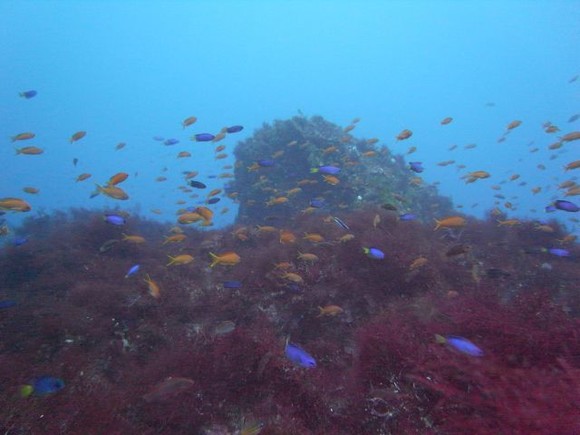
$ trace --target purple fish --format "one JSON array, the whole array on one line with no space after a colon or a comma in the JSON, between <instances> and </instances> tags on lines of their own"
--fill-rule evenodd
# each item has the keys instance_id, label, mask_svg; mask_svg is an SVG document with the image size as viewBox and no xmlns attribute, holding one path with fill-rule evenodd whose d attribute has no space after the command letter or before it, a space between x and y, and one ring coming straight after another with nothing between
<instances>
[{"instance_id":1,"label":"purple fish","mask_svg":"<svg viewBox=\"0 0 580 435\"><path fill-rule=\"evenodd\" d=\"M257 164L262 167L270 167L274 165L274 160L270 159L261 159L257 161Z\"/></svg>"},{"instance_id":2,"label":"purple fish","mask_svg":"<svg viewBox=\"0 0 580 435\"><path fill-rule=\"evenodd\" d=\"M29 91L20 92L19 95L19 96L23 98L28 99L35 97L37 95L37 91L33 90L29 90Z\"/></svg>"},{"instance_id":3,"label":"purple fish","mask_svg":"<svg viewBox=\"0 0 580 435\"><path fill-rule=\"evenodd\" d=\"M321 208L325 206L325 201L322 199L311 199L309 205L311 206L309 207L317 208Z\"/></svg>"},{"instance_id":4,"label":"purple fish","mask_svg":"<svg viewBox=\"0 0 580 435\"><path fill-rule=\"evenodd\" d=\"M132 276L138 272L140 268L140 266L141 265L137 264L131 267L125 276L125 278L128 278Z\"/></svg>"},{"instance_id":5,"label":"purple fish","mask_svg":"<svg viewBox=\"0 0 580 435\"><path fill-rule=\"evenodd\" d=\"M477 346L473 343L467 339L462 337L456 336L445 336L445 342L458 351L467 355L480 357L483 356L483 351Z\"/></svg>"},{"instance_id":6,"label":"purple fish","mask_svg":"<svg viewBox=\"0 0 580 435\"><path fill-rule=\"evenodd\" d=\"M237 125L229 127L226 129L227 133L236 133L242 131L244 127L240 125Z\"/></svg>"},{"instance_id":7,"label":"purple fish","mask_svg":"<svg viewBox=\"0 0 580 435\"><path fill-rule=\"evenodd\" d=\"M196 134L193 136L193 140L200 142L204 142L211 141L215 138L215 135L208 133L199 133L201 134Z\"/></svg>"},{"instance_id":8,"label":"purple fish","mask_svg":"<svg viewBox=\"0 0 580 435\"><path fill-rule=\"evenodd\" d=\"M567 250L562 248L551 248L547 249L547 252L553 255L561 257L569 257L570 255L570 251Z\"/></svg>"},{"instance_id":9,"label":"purple fish","mask_svg":"<svg viewBox=\"0 0 580 435\"><path fill-rule=\"evenodd\" d=\"M335 175L339 173L341 169L338 167L330 165L326 165L328 166L320 166L316 168L311 168L310 172L313 173L320 173L330 175Z\"/></svg>"},{"instance_id":10,"label":"purple fish","mask_svg":"<svg viewBox=\"0 0 580 435\"><path fill-rule=\"evenodd\" d=\"M378 260L381 260L385 258L385 256L384 252L383 252L377 248L369 247L371 248L363 247L363 252L370 258Z\"/></svg>"},{"instance_id":11,"label":"purple fish","mask_svg":"<svg viewBox=\"0 0 580 435\"><path fill-rule=\"evenodd\" d=\"M415 172L418 173L420 173L424 171L424 169L422 166L422 162L409 162L410 169Z\"/></svg>"},{"instance_id":12,"label":"purple fish","mask_svg":"<svg viewBox=\"0 0 580 435\"><path fill-rule=\"evenodd\" d=\"M113 214L106 214L104 217L105 222L106 222L112 225L119 226L125 225L126 221L125 218L119 215Z\"/></svg>"},{"instance_id":13,"label":"purple fish","mask_svg":"<svg viewBox=\"0 0 580 435\"><path fill-rule=\"evenodd\" d=\"M191 180L189 183L190 186L196 188L200 189L204 189L207 187L204 183L198 182L200 181Z\"/></svg>"},{"instance_id":14,"label":"purple fish","mask_svg":"<svg viewBox=\"0 0 580 435\"><path fill-rule=\"evenodd\" d=\"M180 141L174 138L171 138L166 140L162 143L167 146L175 145L176 144Z\"/></svg>"},{"instance_id":15,"label":"purple fish","mask_svg":"<svg viewBox=\"0 0 580 435\"><path fill-rule=\"evenodd\" d=\"M556 200L553 205L557 209L569 212L578 212L580 209L580 207L574 203L570 201L562 200Z\"/></svg>"},{"instance_id":16,"label":"purple fish","mask_svg":"<svg viewBox=\"0 0 580 435\"><path fill-rule=\"evenodd\" d=\"M213 197L207 200L207 204L214 204L218 203L221 199L216 197Z\"/></svg>"},{"instance_id":17,"label":"purple fish","mask_svg":"<svg viewBox=\"0 0 580 435\"><path fill-rule=\"evenodd\" d=\"M405 213L398 216L401 221L412 221L417 219L417 217L415 214L409 213Z\"/></svg>"},{"instance_id":18,"label":"purple fish","mask_svg":"<svg viewBox=\"0 0 580 435\"><path fill-rule=\"evenodd\" d=\"M308 368L312 368L316 367L316 362L314 358L300 347L291 343L287 343L285 351L286 357L295 364L301 367Z\"/></svg>"},{"instance_id":19,"label":"purple fish","mask_svg":"<svg viewBox=\"0 0 580 435\"><path fill-rule=\"evenodd\" d=\"M240 281L235 280L232 280L228 281L224 281L223 284L222 284L224 288L231 288L229 289L241 288L242 286L242 282Z\"/></svg>"}]
</instances>

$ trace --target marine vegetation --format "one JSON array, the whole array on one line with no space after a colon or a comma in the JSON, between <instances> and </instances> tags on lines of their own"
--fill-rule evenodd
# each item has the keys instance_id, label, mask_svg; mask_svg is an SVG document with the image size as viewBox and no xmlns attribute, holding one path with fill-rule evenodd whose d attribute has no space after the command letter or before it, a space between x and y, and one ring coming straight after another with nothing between
<instances>
[{"instance_id":1,"label":"marine vegetation","mask_svg":"<svg viewBox=\"0 0 580 435\"><path fill-rule=\"evenodd\" d=\"M239 227L216 231L185 228L186 241L164 245L166 226L129 215L124 229L106 223L100 213L82 210L27 220L20 230L30 238L28 244L4 247L0 259L2 300L13 302L2 306L0 364L2 429L7 433L83 433L94 426L105 433L239 433L245 420L259 422L259 429L266 434L379 433L571 433L578 432L579 352L578 246L568 246L572 257L557 257L538 249L564 237L563 229L553 222L555 233L537 233L530 222L514 227L499 227L493 218L483 221L468 220L460 236L433 231L433 225L400 221L380 207L368 206L342 216L355 238L341 242L346 230L316 214L300 217L291 228L297 234L322 234L325 242L314 243L299 236L294 244L281 244L277 235L248 229L248 239L236 238ZM62 389L22 398L21 389L46 375L60 380ZM215 254L236 251L240 260L211 268ZM167 258L186 254L195 259L177 267L167 266ZM148 243L104 242L123 239L123 232L141 235ZM445 255L458 241L472 248L461 255ZM385 254L377 260L362 249L371 244ZM317 256L317 262L299 259L306 252ZM378 213L382 219L376 227L371 224Z\"/></svg>"}]
</instances>

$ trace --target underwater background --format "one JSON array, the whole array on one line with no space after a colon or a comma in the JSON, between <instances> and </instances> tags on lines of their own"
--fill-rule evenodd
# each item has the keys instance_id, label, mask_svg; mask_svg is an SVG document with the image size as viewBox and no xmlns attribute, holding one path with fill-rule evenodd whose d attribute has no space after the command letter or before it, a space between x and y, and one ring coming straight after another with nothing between
<instances>
[{"instance_id":1,"label":"underwater background","mask_svg":"<svg viewBox=\"0 0 580 435\"><path fill-rule=\"evenodd\" d=\"M580 433L579 251L578 244L580 109L580 1L0 1L0 311L0 427L5 434L79 433L292 434L487 433Z\"/></svg>"}]
</instances>

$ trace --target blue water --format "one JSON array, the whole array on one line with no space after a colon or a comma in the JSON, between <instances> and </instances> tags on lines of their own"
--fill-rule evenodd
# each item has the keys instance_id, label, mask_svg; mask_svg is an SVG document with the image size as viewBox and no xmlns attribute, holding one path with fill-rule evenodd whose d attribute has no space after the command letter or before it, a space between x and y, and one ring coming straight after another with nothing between
<instances>
[{"instance_id":1,"label":"blue water","mask_svg":"<svg viewBox=\"0 0 580 435\"><path fill-rule=\"evenodd\" d=\"M412 145L418 149L410 160L423 162L425 170L421 175L427 183L440 182L440 192L477 217L495 206L493 194L501 193L518 208L509 217L545 218L543 207L558 197L557 184L575 175L562 171L565 164L578 159L577 142L552 152L546 148L560 135L580 129L580 121L567 122L579 109L580 80L568 83L580 70L580 3L575 1L283 1L98 1L4 1L0 3L0 137L4 143L0 148L0 197L22 197L31 203L34 213L80 206L100 209L119 205L157 219L174 221L179 198L191 201L176 188L183 183L182 170L196 170L210 189L223 186L224 180L207 178L224 172L223 165L234 164L233 147L267 122L297 115L319 115L344 127L355 117L362 118L353 135L366 138L378 137L383 144L403 153ZM119 170L131 174L122 186L132 198L124 205L102 196L89 200L95 182L103 183ZM224 140L229 158L215 161L214 144L190 142L189 137L196 133L212 132L236 123L246 128ZM38 136L17 146L35 145L46 149L43 156L16 156L9 137L30 130ZM215 211L227 206L231 211L215 217L217 227L233 222L237 207L228 199L222 199ZM479 169L491 172L491 178L467 185L460 176ZM524 121L502 144L497 142L510 121ZM406 127L414 132L411 139L396 144L395 136ZM181 140L177 145L165 146L151 138L157 135ZM452 166L440 167L435 163L451 159L467 166L463 172ZM491 189L516 172L521 180L503 185L500 193ZM70 145L68 138L79 129L89 132L83 140ZM549 120L562 130L557 134L546 134L541 126ZM183 131L181 121L191 115L199 117L196 124ZM28 100L18 97L19 91L38 90L38 96ZM34 196L21 192L24 186L35 186L42 191ZM75 179L82 172L92 173L92 178L76 184ZM191 151L192 158L176 159L178 151ZM569 215L557 214L574 231ZM455 120L443 127L439 121L450 115ZM123 150L114 150L119 141L128 143ZM9 223L18 223L19 216L9 215ZM478 144L474 150L462 149L469 143ZM543 191L534 195L530 190L538 185ZM161 209L161 216L151 214L150 209ZM154 181L158 176L168 177L167 182ZM453 143L459 148L448 152Z\"/></svg>"}]
</instances>

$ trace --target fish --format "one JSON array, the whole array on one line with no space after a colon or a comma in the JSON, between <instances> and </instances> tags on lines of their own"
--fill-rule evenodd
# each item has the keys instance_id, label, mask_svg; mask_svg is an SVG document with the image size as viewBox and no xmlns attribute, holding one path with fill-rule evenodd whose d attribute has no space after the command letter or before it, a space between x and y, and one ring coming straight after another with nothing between
<instances>
[{"instance_id":1,"label":"fish","mask_svg":"<svg viewBox=\"0 0 580 435\"><path fill-rule=\"evenodd\" d=\"M191 389L194 385L194 381L188 378L176 377L170 377L154 386L150 391L141 397L148 403L157 402L162 402L174 397Z\"/></svg>"},{"instance_id":2,"label":"fish","mask_svg":"<svg viewBox=\"0 0 580 435\"><path fill-rule=\"evenodd\" d=\"M404 221L412 221L417 219L417 217L415 214L411 213L405 213L400 215L399 216L399 220Z\"/></svg>"},{"instance_id":3,"label":"fish","mask_svg":"<svg viewBox=\"0 0 580 435\"><path fill-rule=\"evenodd\" d=\"M344 311L340 306L336 305L327 305L323 307L318 307L320 311L317 317L328 316L335 316L344 312Z\"/></svg>"},{"instance_id":4,"label":"fish","mask_svg":"<svg viewBox=\"0 0 580 435\"><path fill-rule=\"evenodd\" d=\"M179 143L179 140L174 138L171 138L164 141L163 144L167 146L171 146L176 144Z\"/></svg>"},{"instance_id":5,"label":"fish","mask_svg":"<svg viewBox=\"0 0 580 435\"><path fill-rule=\"evenodd\" d=\"M440 123L442 125L446 125L450 124L453 120L453 118L451 117L447 117L443 119Z\"/></svg>"},{"instance_id":6,"label":"fish","mask_svg":"<svg viewBox=\"0 0 580 435\"><path fill-rule=\"evenodd\" d=\"M412 132L412 131L408 129L403 129L396 137L397 141L404 140L405 140L411 137L413 133Z\"/></svg>"},{"instance_id":7,"label":"fish","mask_svg":"<svg viewBox=\"0 0 580 435\"><path fill-rule=\"evenodd\" d=\"M216 265L234 266L240 262L241 260L240 256L236 252L231 251L218 255L210 252L209 254L213 260L209 267L213 267Z\"/></svg>"},{"instance_id":8,"label":"fish","mask_svg":"<svg viewBox=\"0 0 580 435\"><path fill-rule=\"evenodd\" d=\"M26 133L21 133L11 137L11 140L12 142L24 140L28 140L34 138L36 135L34 133L30 132L24 132Z\"/></svg>"},{"instance_id":9,"label":"fish","mask_svg":"<svg viewBox=\"0 0 580 435\"><path fill-rule=\"evenodd\" d=\"M121 200L125 200L130 199L128 195L125 191L118 187L113 185L106 186L104 187L96 184L97 188L96 194L102 193L109 197L113 199Z\"/></svg>"},{"instance_id":10,"label":"fish","mask_svg":"<svg viewBox=\"0 0 580 435\"><path fill-rule=\"evenodd\" d=\"M242 282L237 280L231 280L227 281L224 281L222 284L223 287L233 289L242 287Z\"/></svg>"},{"instance_id":11,"label":"fish","mask_svg":"<svg viewBox=\"0 0 580 435\"><path fill-rule=\"evenodd\" d=\"M182 254L174 257L170 256L168 256L170 260L168 264L165 266L170 266L183 265L188 264L194 261L194 257L188 254Z\"/></svg>"},{"instance_id":12,"label":"fish","mask_svg":"<svg viewBox=\"0 0 580 435\"><path fill-rule=\"evenodd\" d=\"M125 276L125 278L128 278L134 275L139 271L140 267L140 265L139 264L135 264L129 269Z\"/></svg>"},{"instance_id":13,"label":"fish","mask_svg":"<svg viewBox=\"0 0 580 435\"><path fill-rule=\"evenodd\" d=\"M213 335L219 336L228 334L234 331L236 327L236 325L233 321L227 320L226 321L222 321L217 323L213 326L212 331Z\"/></svg>"},{"instance_id":14,"label":"fish","mask_svg":"<svg viewBox=\"0 0 580 435\"><path fill-rule=\"evenodd\" d=\"M454 216L450 217L447 217L440 220L435 220L436 224L435 230L442 228L457 228L465 226L467 222L465 218L458 216Z\"/></svg>"},{"instance_id":15,"label":"fish","mask_svg":"<svg viewBox=\"0 0 580 435\"><path fill-rule=\"evenodd\" d=\"M544 251L546 252L559 257L569 257L571 256L571 252L569 250L561 248L549 248Z\"/></svg>"},{"instance_id":16,"label":"fish","mask_svg":"<svg viewBox=\"0 0 580 435\"><path fill-rule=\"evenodd\" d=\"M333 215L332 220L338 227L343 229L347 231L351 229L350 228L344 221L339 218Z\"/></svg>"},{"instance_id":17,"label":"fish","mask_svg":"<svg viewBox=\"0 0 580 435\"><path fill-rule=\"evenodd\" d=\"M4 300L0 301L0 309L6 309L11 308L17 306L17 302L13 300Z\"/></svg>"},{"instance_id":18,"label":"fish","mask_svg":"<svg viewBox=\"0 0 580 435\"><path fill-rule=\"evenodd\" d=\"M115 244L119 242L119 240L117 239L112 239L105 241L99 248L99 252L102 253L108 252Z\"/></svg>"},{"instance_id":19,"label":"fish","mask_svg":"<svg viewBox=\"0 0 580 435\"><path fill-rule=\"evenodd\" d=\"M25 201L21 199L17 198L9 197L0 198L0 210L3 210L19 212L28 212L32 209L30 205Z\"/></svg>"},{"instance_id":20,"label":"fish","mask_svg":"<svg viewBox=\"0 0 580 435\"><path fill-rule=\"evenodd\" d=\"M145 238L141 236L137 235L128 235L123 233L122 236L122 241L135 244L141 244L146 242Z\"/></svg>"},{"instance_id":21,"label":"fish","mask_svg":"<svg viewBox=\"0 0 580 435\"><path fill-rule=\"evenodd\" d=\"M326 166L320 166L315 168L311 168L310 171L312 173L318 173L330 175L335 175L341 172L341 168L335 166L329 165Z\"/></svg>"},{"instance_id":22,"label":"fish","mask_svg":"<svg viewBox=\"0 0 580 435\"><path fill-rule=\"evenodd\" d=\"M200 189L204 189L208 187L205 184L195 180L190 180L189 183L190 186L196 188Z\"/></svg>"},{"instance_id":23,"label":"fish","mask_svg":"<svg viewBox=\"0 0 580 435\"><path fill-rule=\"evenodd\" d=\"M197 120L198 119L194 116L189 116L191 117L188 117L182 121L182 125L184 129L194 124Z\"/></svg>"},{"instance_id":24,"label":"fish","mask_svg":"<svg viewBox=\"0 0 580 435\"><path fill-rule=\"evenodd\" d=\"M145 279L144 280L148 285L148 290L151 296L152 296L157 299L161 296L160 289L159 285L153 280L151 278L149 274L147 274Z\"/></svg>"},{"instance_id":25,"label":"fish","mask_svg":"<svg viewBox=\"0 0 580 435\"><path fill-rule=\"evenodd\" d=\"M24 91L19 93L19 95L21 98L30 99L36 96L37 95L37 91L35 90L31 90L27 91Z\"/></svg>"},{"instance_id":26,"label":"fish","mask_svg":"<svg viewBox=\"0 0 580 435\"><path fill-rule=\"evenodd\" d=\"M576 212L580 211L580 207L574 203L570 201L564 200L556 200L553 205L556 209L568 212ZM1 209L1 204L0 207Z\"/></svg>"},{"instance_id":27,"label":"fish","mask_svg":"<svg viewBox=\"0 0 580 435\"><path fill-rule=\"evenodd\" d=\"M285 354L288 359L294 364L304 368L315 368L317 364L315 359L307 352L297 345L290 343L287 339L285 349Z\"/></svg>"},{"instance_id":28,"label":"fish","mask_svg":"<svg viewBox=\"0 0 580 435\"><path fill-rule=\"evenodd\" d=\"M417 173L420 173L424 171L424 169L422 166L422 162L409 162L410 170L411 170Z\"/></svg>"},{"instance_id":29,"label":"fish","mask_svg":"<svg viewBox=\"0 0 580 435\"><path fill-rule=\"evenodd\" d=\"M506 130L510 130L514 129L518 127L522 124L522 121L518 120L515 120L511 122L506 126Z\"/></svg>"},{"instance_id":30,"label":"fish","mask_svg":"<svg viewBox=\"0 0 580 435\"><path fill-rule=\"evenodd\" d=\"M61 390L65 387L64 381L60 378L49 376L43 376L36 379L29 384L23 385L20 389L20 393L22 397L28 397L31 395L40 396L44 396L48 395L53 394Z\"/></svg>"},{"instance_id":31,"label":"fish","mask_svg":"<svg viewBox=\"0 0 580 435\"><path fill-rule=\"evenodd\" d=\"M41 191L39 189L31 186L27 186L23 188L23 191L26 193L33 194L37 194Z\"/></svg>"},{"instance_id":32,"label":"fish","mask_svg":"<svg viewBox=\"0 0 580 435\"><path fill-rule=\"evenodd\" d=\"M195 134L192 138L192 140L199 142L207 142L211 141L215 139L215 135L208 133L198 133L200 134Z\"/></svg>"},{"instance_id":33,"label":"fish","mask_svg":"<svg viewBox=\"0 0 580 435\"><path fill-rule=\"evenodd\" d=\"M326 204L324 199L319 199L315 198L310 200L309 205L310 207L319 208L323 208Z\"/></svg>"},{"instance_id":34,"label":"fish","mask_svg":"<svg viewBox=\"0 0 580 435\"><path fill-rule=\"evenodd\" d=\"M240 125L233 125L235 126L228 127L226 128L226 132L231 134L232 133L236 133L242 131L244 127Z\"/></svg>"},{"instance_id":35,"label":"fish","mask_svg":"<svg viewBox=\"0 0 580 435\"><path fill-rule=\"evenodd\" d=\"M116 214L105 214L103 220L104 218L104 221L112 225L119 226L125 225L126 221L124 217Z\"/></svg>"},{"instance_id":36,"label":"fish","mask_svg":"<svg viewBox=\"0 0 580 435\"><path fill-rule=\"evenodd\" d=\"M78 182L83 181L91 177L92 175L88 173L83 173L78 176L77 175L76 182Z\"/></svg>"},{"instance_id":37,"label":"fish","mask_svg":"<svg viewBox=\"0 0 580 435\"><path fill-rule=\"evenodd\" d=\"M580 168L580 160L576 160L567 164L564 168L565 171L576 169Z\"/></svg>"},{"instance_id":38,"label":"fish","mask_svg":"<svg viewBox=\"0 0 580 435\"><path fill-rule=\"evenodd\" d=\"M86 136L86 131L79 131L75 133L74 133L69 140L70 143L74 143L74 142L78 141Z\"/></svg>"},{"instance_id":39,"label":"fish","mask_svg":"<svg viewBox=\"0 0 580 435\"><path fill-rule=\"evenodd\" d=\"M362 247L363 251L367 256L368 257L372 259L381 260L385 258L385 256L384 252L377 248L370 247Z\"/></svg>"},{"instance_id":40,"label":"fish","mask_svg":"<svg viewBox=\"0 0 580 435\"><path fill-rule=\"evenodd\" d=\"M458 351L464 354L477 357L481 357L485 354L480 348L473 343L467 339L462 337L452 335L444 337L437 334L435 337L437 343L442 344L446 344Z\"/></svg>"},{"instance_id":41,"label":"fish","mask_svg":"<svg viewBox=\"0 0 580 435\"><path fill-rule=\"evenodd\" d=\"M26 155L39 155L44 153L44 150L38 147L33 146L29 146L27 147L17 148L16 150L16 154L19 155L21 154Z\"/></svg>"}]
</instances>

